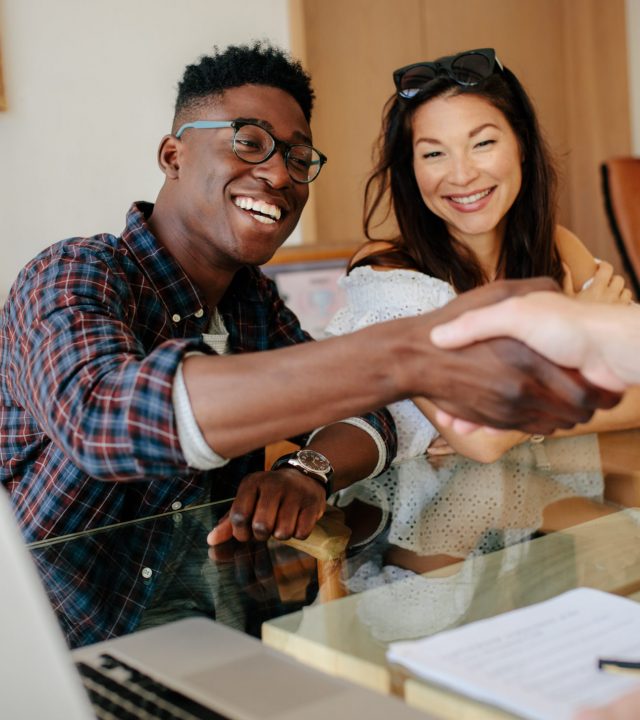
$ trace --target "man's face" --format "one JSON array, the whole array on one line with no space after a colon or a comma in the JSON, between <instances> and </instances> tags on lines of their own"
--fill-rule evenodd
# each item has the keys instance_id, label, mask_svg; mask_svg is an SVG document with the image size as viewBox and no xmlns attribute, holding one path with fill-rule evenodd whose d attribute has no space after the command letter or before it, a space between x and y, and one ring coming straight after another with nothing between
<instances>
[{"instance_id":1,"label":"man's face","mask_svg":"<svg viewBox=\"0 0 640 720\"><path fill-rule=\"evenodd\" d=\"M184 233L183 241L194 259L229 271L245 264L258 265L267 261L293 231L308 197L308 185L292 181L280 149L266 162L253 165L238 158L232 150L233 128L214 129L188 129L177 142L178 173L176 179L179 194L178 211ZM311 130L300 107L291 95L280 89L259 85L246 85L230 89L201 109L197 116L187 120L249 120L263 126L277 138L290 143L311 144Z\"/></svg>"}]
</instances>

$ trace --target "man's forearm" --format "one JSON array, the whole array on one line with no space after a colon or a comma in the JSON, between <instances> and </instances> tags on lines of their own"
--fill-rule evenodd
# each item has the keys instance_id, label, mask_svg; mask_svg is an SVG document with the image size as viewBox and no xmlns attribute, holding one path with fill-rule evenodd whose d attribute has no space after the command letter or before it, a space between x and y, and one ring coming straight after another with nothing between
<instances>
[{"instance_id":1,"label":"man's forearm","mask_svg":"<svg viewBox=\"0 0 640 720\"><path fill-rule=\"evenodd\" d=\"M235 457L253 449L355 415L359 415L406 397L425 396L451 415L481 425L545 434L589 420L596 408L610 408L619 401L619 395L595 388L574 372L566 372L515 340L498 338L455 350L437 349L430 339L431 329L468 310L495 303L511 295L549 288L549 281L538 280L497 282L464 294L441 309L425 315L378 324L345 336L273 351L223 357L186 357L183 367L184 377L195 418L208 444L223 457Z\"/></svg>"},{"instance_id":2,"label":"man's forearm","mask_svg":"<svg viewBox=\"0 0 640 720\"><path fill-rule=\"evenodd\" d=\"M388 358L393 357L395 342L378 326L353 335L273 351L223 357L196 356L184 359L183 373L194 415L207 443L223 457L235 457L255 448L381 407L398 398L403 391Z\"/></svg>"}]
</instances>

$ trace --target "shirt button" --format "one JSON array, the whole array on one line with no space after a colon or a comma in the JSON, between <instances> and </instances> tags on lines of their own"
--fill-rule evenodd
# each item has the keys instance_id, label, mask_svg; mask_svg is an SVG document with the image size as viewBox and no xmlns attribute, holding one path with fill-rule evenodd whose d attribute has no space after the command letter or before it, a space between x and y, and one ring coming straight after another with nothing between
<instances>
[{"instance_id":1,"label":"shirt button","mask_svg":"<svg viewBox=\"0 0 640 720\"><path fill-rule=\"evenodd\" d=\"M181 316L178 314L176 313L172 315L172 319L174 323L177 323L181 321Z\"/></svg>"},{"instance_id":2,"label":"shirt button","mask_svg":"<svg viewBox=\"0 0 640 720\"><path fill-rule=\"evenodd\" d=\"M175 511L180 510L182 507L182 502L177 500L171 504L171 509Z\"/></svg>"},{"instance_id":3,"label":"shirt button","mask_svg":"<svg viewBox=\"0 0 640 720\"><path fill-rule=\"evenodd\" d=\"M194 313L194 314L196 318L202 318L204 314L204 310L201 308Z\"/></svg>"},{"instance_id":4,"label":"shirt button","mask_svg":"<svg viewBox=\"0 0 640 720\"><path fill-rule=\"evenodd\" d=\"M149 579L152 577L153 573L152 569L148 567L144 567L141 572L142 577L145 579Z\"/></svg>"}]
</instances>

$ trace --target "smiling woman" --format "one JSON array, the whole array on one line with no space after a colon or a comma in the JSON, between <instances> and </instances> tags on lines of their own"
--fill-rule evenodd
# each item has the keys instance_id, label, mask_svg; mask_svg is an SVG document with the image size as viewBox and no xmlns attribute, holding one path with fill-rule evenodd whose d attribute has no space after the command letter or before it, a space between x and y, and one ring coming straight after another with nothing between
<instances>
[{"instance_id":1,"label":"smiling woman","mask_svg":"<svg viewBox=\"0 0 640 720\"><path fill-rule=\"evenodd\" d=\"M377 322L435 311L465 291L499 280L549 276L578 300L628 304L632 296L608 263L596 261L577 237L556 222L556 174L553 159L540 127L533 104L517 77L499 61L494 48L480 48L410 64L392 73L397 92L386 103L376 165L365 186L364 232L369 241L352 258L348 276L341 281L347 300L327 327L327 334L343 334ZM521 432L507 432L495 437L481 431L470 437L439 424L435 406L421 397L390 405L398 431L398 456L456 452L481 462L495 462L507 449L530 438ZM578 428L578 433L640 426L640 394L632 391L618 409L596 416L592 424ZM375 215L388 199L399 230L395 236L383 241L377 239Z\"/></svg>"}]
</instances>

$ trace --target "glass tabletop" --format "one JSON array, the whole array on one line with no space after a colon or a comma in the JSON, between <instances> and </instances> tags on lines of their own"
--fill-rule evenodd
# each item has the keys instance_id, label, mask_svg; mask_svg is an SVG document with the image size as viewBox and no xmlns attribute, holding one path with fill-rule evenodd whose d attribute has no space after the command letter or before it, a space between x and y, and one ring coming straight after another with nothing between
<instances>
[{"instance_id":1,"label":"glass tabletop","mask_svg":"<svg viewBox=\"0 0 640 720\"><path fill-rule=\"evenodd\" d=\"M198 506L88 532L33 544L29 548L70 647L77 647L190 616L206 616L258 637L263 621L298 609L318 596L316 560L305 552L277 542L241 544L233 542L214 548L207 547L206 536L231 505L231 499Z\"/></svg>"},{"instance_id":2,"label":"glass tabletop","mask_svg":"<svg viewBox=\"0 0 640 720\"><path fill-rule=\"evenodd\" d=\"M170 513L29 546L70 647L76 647L191 615L203 615L250 634L317 667L383 691L401 691L402 680L385 661L386 646L392 641L426 636L557 595L576 586L589 586L631 596L640 592L640 514L632 508L640 504L640 430L522 443L493 464L483 465L455 455L431 461L424 457L397 464L376 479L360 482L338 495L308 540L207 546L206 535L230 507L231 499L183 509Z\"/></svg>"},{"instance_id":3,"label":"glass tabletop","mask_svg":"<svg viewBox=\"0 0 640 720\"><path fill-rule=\"evenodd\" d=\"M379 478L352 487L338 502L352 533L340 573L344 596L331 602L309 606L288 615L268 621L263 627L263 641L304 661L377 690L403 694L406 676L386 662L385 653L390 642L424 637L550 598L578 586L592 587L640 599L640 511L633 509L640 504L640 430L526 443L511 450L496 463L485 466L454 455L435 464L422 457L398 465ZM433 688L421 692L424 707L445 717L460 717L460 706L450 702L449 692ZM483 717L483 706L474 707L475 716ZM492 708L488 717L499 717L500 712Z\"/></svg>"}]
</instances>

